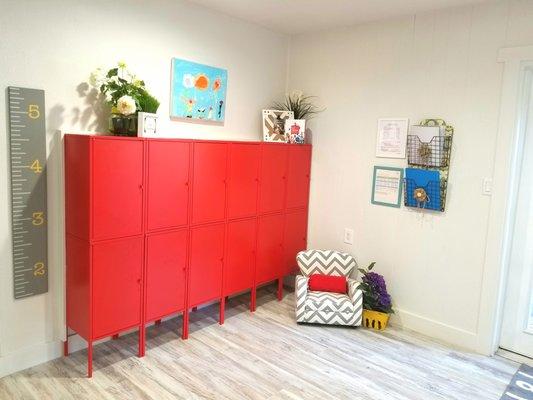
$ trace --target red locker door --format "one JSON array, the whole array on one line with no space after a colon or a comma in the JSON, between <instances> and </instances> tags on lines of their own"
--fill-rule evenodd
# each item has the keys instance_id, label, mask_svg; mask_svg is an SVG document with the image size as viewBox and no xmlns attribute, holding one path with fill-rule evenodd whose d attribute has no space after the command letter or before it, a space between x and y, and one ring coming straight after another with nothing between
<instances>
[{"instance_id":1,"label":"red locker door","mask_svg":"<svg viewBox=\"0 0 533 400\"><path fill-rule=\"evenodd\" d=\"M228 218L238 218L252 216L256 214L258 182L258 170L260 158L260 146L248 144L232 144L230 147L230 158L228 176Z\"/></svg>"},{"instance_id":2,"label":"red locker door","mask_svg":"<svg viewBox=\"0 0 533 400\"><path fill-rule=\"evenodd\" d=\"M284 240L284 274L286 275L294 273L298 270L296 260L296 256L298 252L306 249L307 245L307 210L299 210L299 211L288 213L285 217Z\"/></svg>"},{"instance_id":3,"label":"red locker door","mask_svg":"<svg viewBox=\"0 0 533 400\"><path fill-rule=\"evenodd\" d=\"M189 305L194 306L221 297L222 293L222 278L224 246L224 224L218 224L193 228L191 231L191 257L189 277Z\"/></svg>"},{"instance_id":4,"label":"red locker door","mask_svg":"<svg viewBox=\"0 0 533 400\"><path fill-rule=\"evenodd\" d=\"M288 208L307 207L308 203L311 160L311 146L290 146L289 151L288 174L286 206Z\"/></svg>"},{"instance_id":5,"label":"red locker door","mask_svg":"<svg viewBox=\"0 0 533 400\"><path fill-rule=\"evenodd\" d=\"M92 196L93 202L92 212L93 216L93 239L101 239L136 235L142 233L143 183L143 144L142 140L118 139L101 139L93 140L93 173L92 178L93 192Z\"/></svg>"},{"instance_id":6,"label":"red locker door","mask_svg":"<svg viewBox=\"0 0 533 400\"><path fill-rule=\"evenodd\" d=\"M226 171L227 145L218 143L194 143L194 171L192 215L192 222L196 223L220 221L224 219L225 205L225 189Z\"/></svg>"},{"instance_id":7,"label":"red locker door","mask_svg":"<svg viewBox=\"0 0 533 400\"><path fill-rule=\"evenodd\" d=\"M92 251L93 274L92 278L93 318L93 338L99 338L130 327L140 324L141 284L143 257L143 238L137 237L95 244Z\"/></svg>"},{"instance_id":8,"label":"red locker door","mask_svg":"<svg viewBox=\"0 0 533 400\"><path fill-rule=\"evenodd\" d=\"M287 145L273 145L263 144L262 149L261 171L260 178L260 201L259 208L261 213L279 211L283 209L283 204L285 195L287 160Z\"/></svg>"},{"instance_id":9,"label":"red locker door","mask_svg":"<svg viewBox=\"0 0 533 400\"><path fill-rule=\"evenodd\" d=\"M187 217L189 174L189 143L170 141L154 141L148 142L148 198L147 202L148 208L148 229L153 230L157 229L182 226L187 224Z\"/></svg>"},{"instance_id":10,"label":"red locker door","mask_svg":"<svg viewBox=\"0 0 533 400\"><path fill-rule=\"evenodd\" d=\"M228 295L251 288L253 284L254 271L256 232L256 218L252 219L230 222L227 227L227 250L224 269L224 294Z\"/></svg>"},{"instance_id":11,"label":"red locker door","mask_svg":"<svg viewBox=\"0 0 533 400\"><path fill-rule=\"evenodd\" d=\"M146 296L146 320L150 321L184 309L186 268L187 238L188 234L186 229L180 231L150 235L147 239Z\"/></svg>"},{"instance_id":12,"label":"red locker door","mask_svg":"<svg viewBox=\"0 0 533 400\"><path fill-rule=\"evenodd\" d=\"M282 274L283 270L283 229L284 215L273 215L263 216L259 218L257 245L256 283L260 284L279 278Z\"/></svg>"}]
</instances>

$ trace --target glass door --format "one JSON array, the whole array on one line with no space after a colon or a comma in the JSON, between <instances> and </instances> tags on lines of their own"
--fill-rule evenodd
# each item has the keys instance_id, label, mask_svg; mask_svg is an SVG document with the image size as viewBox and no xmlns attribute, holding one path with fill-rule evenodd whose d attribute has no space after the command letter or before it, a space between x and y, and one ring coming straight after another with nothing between
<instances>
[{"instance_id":1,"label":"glass door","mask_svg":"<svg viewBox=\"0 0 533 400\"><path fill-rule=\"evenodd\" d=\"M514 210L514 225L512 231L512 242L510 247L509 268L505 298L500 347L518 354L533 358L533 199L533 66L526 68L523 77L522 103L520 107L519 122L518 126L523 135L521 154L522 159L516 174L518 181L515 206Z\"/></svg>"}]
</instances>

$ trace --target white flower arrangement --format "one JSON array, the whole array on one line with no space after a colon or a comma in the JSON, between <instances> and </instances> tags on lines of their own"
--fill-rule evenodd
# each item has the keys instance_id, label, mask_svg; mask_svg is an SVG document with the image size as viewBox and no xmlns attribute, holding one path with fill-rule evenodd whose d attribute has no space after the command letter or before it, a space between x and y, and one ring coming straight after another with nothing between
<instances>
[{"instance_id":1,"label":"white flower arrangement","mask_svg":"<svg viewBox=\"0 0 533 400\"><path fill-rule=\"evenodd\" d=\"M116 67L110 69L106 72L102 68L98 68L90 74L89 81L90 85L99 90L103 97L110 107L112 114L130 115L138 112L156 113L159 106L159 101L148 92L145 86L145 82L129 71L124 61L119 61Z\"/></svg>"}]
</instances>

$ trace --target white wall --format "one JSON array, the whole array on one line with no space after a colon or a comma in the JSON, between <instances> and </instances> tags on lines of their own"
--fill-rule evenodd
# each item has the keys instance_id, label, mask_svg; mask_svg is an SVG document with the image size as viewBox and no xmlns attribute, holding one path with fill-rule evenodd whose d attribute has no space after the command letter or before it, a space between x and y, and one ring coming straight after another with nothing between
<instances>
[{"instance_id":1,"label":"white wall","mask_svg":"<svg viewBox=\"0 0 533 400\"><path fill-rule=\"evenodd\" d=\"M362 266L377 260L376 270L385 275L397 309L395 322L452 343L487 353L486 339L492 329L479 322L487 317L480 311L484 270L487 228L491 198L481 194L482 178L492 176L495 158L501 87L502 65L497 63L498 48L533 44L533 1L510 1L442 11L291 38L288 87L318 96L327 108L312 124L314 146L310 214L309 242L311 247L343 249L354 253ZM381 117L409 117L411 125L426 117L440 117L455 127L447 206L445 214L420 213L406 208L397 209L370 205L373 165L405 166L407 161L374 158L377 119ZM355 242L352 247L343 243L344 227L355 228Z\"/></svg>"},{"instance_id":2,"label":"white wall","mask_svg":"<svg viewBox=\"0 0 533 400\"><path fill-rule=\"evenodd\" d=\"M164 134L181 137L260 140L260 110L285 92L288 38L241 21L180 1L75 1L1 0L0 19L0 104L4 104L6 86L10 85L44 89L46 94L49 153L49 253L50 289L48 294L22 300L13 301L8 168L5 108L0 106L0 168L3 172L0 177L0 375L60 355L58 339L65 333L60 330L63 321L62 232L61 142L57 130L78 132L101 130L108 122L95 114L93 96L85 84L90 72L100 65L109 68L119 60L125 60L132 71L145 80L149 89L161 102L160 112ZM170 62L173 56L227 68L229 84L225 127L220 127L169 121Z\"/></svg>"}]
</instances>

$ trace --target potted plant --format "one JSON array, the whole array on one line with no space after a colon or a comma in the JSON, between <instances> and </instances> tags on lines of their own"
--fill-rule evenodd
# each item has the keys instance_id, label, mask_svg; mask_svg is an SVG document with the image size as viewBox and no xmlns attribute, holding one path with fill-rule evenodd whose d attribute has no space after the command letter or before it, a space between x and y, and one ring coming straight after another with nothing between
<instances>
[{"instance_id":1,"label":"potted plant","mask_svg":"<svg viewBox=\"0 0 533 400\"><path fill-rule=\"evenodd\" d=\"M285 95L284 101L274 103L272 108L282 111L292 111L294 114L294 119L287 120L284 127L285 139L288 143L297 144L302 144L305 142L306 128L306 121L314 117L315 115L324 110L318 108L314 103L315 96L304 95L301 91L293 91Z\"/></svg>"},{"instance_id":2,"label":"potted plant","mask_svg":"<svg viewBox=\"0 0 533 400\"><path fill-rule=\"evenodd\" d=\"M276 102L272 105L274 109L281 110L293 111L295 120L308 120L324 110L317 107L314 103L315 96L304 95L302 91L293 91L286 94L284 100L280 102Z\"/></svg>"},{"instance_id":3,"label":"potted plant","mask_svg":"<svg viewBox=\"0 0 533 400\"><path fill-rule=\"evenodd\" d=\"M145 82L139 79L128 70L125 62L119 62L117 67L112 68L103 74L100 67L92 73L90 77L89 82L92 86L98 89L105 98L111 109L110 125L110 129L113 134L121 136L135 136L137 133L137 120L139 112L150 113L155 115L159 106L159 101L148 92L145 86Z\"/></svg>"},{"instance_id":4,"label":"potted plant","mask_svg":"<svg viewBox=\"0 0 533 400\"><path fill-rule=\"evenodd\" d=\"M372 272L375 262L372 262L367 269L358 268L362 275L360 287L363 293L363 326L379 330L385 330L391 313L393 313L391 296L388 293L384 277L378 273Z\"/></svg>"}]
</instances>

